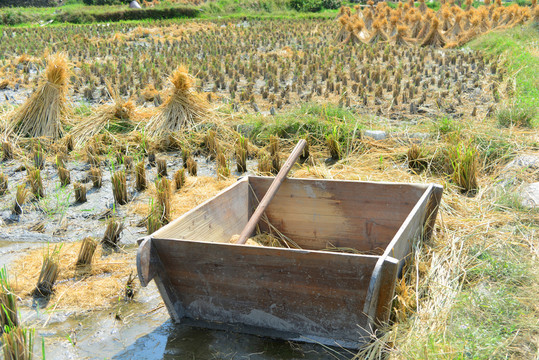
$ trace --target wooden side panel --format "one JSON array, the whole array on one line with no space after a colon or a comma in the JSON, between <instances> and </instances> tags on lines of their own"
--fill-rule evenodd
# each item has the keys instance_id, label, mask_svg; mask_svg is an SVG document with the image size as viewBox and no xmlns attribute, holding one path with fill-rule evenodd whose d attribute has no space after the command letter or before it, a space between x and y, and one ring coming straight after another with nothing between
<instances>
[{"instance_id":1,"label":"wooden side panel","mask_svg":"<svg viewBox=\"0 0 539 360\"><path fill-rule=\"evenodd\" d=\"M434 221L431 214L436 214L436 209L434 204L438 204L440 194L438 185L430 185L421 197L379 260L373 272L368 292L364 311L369 317L372 322L382 319L386 316L383 310L388 305L383 302L389 303L394 294L391 290L391 296L387 298L387 293L388 289L383 289L387 284L386 276L383 272L384 267L387 266L387 260L391 257L398 261L396 272L399 276L405 263L406 259L411 253L413 242L424 235L424 230L428 228L430 222ZM431 200L432 196L436 201Z\"/></svg>"},{"instance_id":2,"label":"wooden side panel","mask_svg":"<svg viewBox=\"0 0 539 360\"><path fill-rule=\"evenodd\" d=\"M177 295L169 280L167 273L164 268L158 253L154 245L154 241L150 236L142 239L137 252L137 260L136 258L138 276L142 286L146 287L151 280L154 280L169 313L174 321L179 322L185 313L182 304L178 299Z\"/></svg>"},{"instance_id":3,"label":"wooden side panel","mask_svg":"<svg viewBox=\"0 0 539 360\"><path fill-rule=\"evenodd\" d=\"M424 234L424 239L430 239L431 235L434 228L438 211L441 201L443 190L443 186L435 184L433 186L432 192L429 199L426 210L426 216Z\"/></svg>"},{"instance_id":4,"label":"wooden side panel","mask_svg":"<svg viewBox=\"0 0 539 360\"><path fill-rule=\"evenodd\" d=\"M391 257L387 257L382 264L382 266L379 274L380 278L380 287L378 291L376 311L375 312L375 316L377 323L384 323L388 321L390 316L394 293L398 272L398 260Z\"/></svg>"},{"instance_id":5,"label":"wooden side panel","mask_svg":"<svg viewBox=\"0 0 539 360\"><path fill-rule=\"evenodd\" d=\"M243 179L224 190L216 196L195 208L154 233L152 237L184 239L193 239L214 242L228 242L232 235L240 233L248 220L248 190L247 179Z\"/></svg>"},{"instance_id":6,"label":"wooden side panel","mask_svg":"<svg viewBox=\"0 0 539 360\"><path fill-rule=\"evenodd\" d=\"M163 239L152 239L162 261L168 277L188 318L245 325L285 332L298 339L302 337L335 339L344 344L357 343L367 320L363 312L370 276L379 257L258 247L239 245Z\"/></svg>"},{"instance_id":7,"label":"wooden side panel","mask_svg":"<svg viewBox=\"0 0 539 360\"><path fill-rule=\"evenodd\" d=\"M419 199L426 189L427 185L377 183L346 181L330 181L306 179L286 179L265 213L273 225L296 242L303 248L312 249L325 249L331 244L338 247L351 247L363 251L385 249ZM256 198L261 199L271 182L271 178L259 177L249 177L249 182L252 188L250 192L250 207L256 206ZM261 229L268 230L264 223L260 222Z\"/></svg>"}]
</instances>

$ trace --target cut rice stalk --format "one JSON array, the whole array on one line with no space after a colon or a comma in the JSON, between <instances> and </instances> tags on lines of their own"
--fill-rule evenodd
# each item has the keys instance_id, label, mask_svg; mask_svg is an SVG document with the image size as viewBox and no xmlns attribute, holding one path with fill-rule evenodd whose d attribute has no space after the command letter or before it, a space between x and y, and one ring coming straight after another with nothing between
<instances>
[{"instance_id":1,"label":"cut rice stalk","mask_svg":"<svg viewBox=\"0 0 539 360\"><path fill-rule=\"evenodd\" d=\"M7 270L4 266L3 268L0 268L0 334L2 329L6 326L19 326L18 311L17 306L16 297L12 290L9 280Z\"/></svg>"},{"instance_id":2,"label":"cut rice stalk","mask_svg":"<svg viewBox=\"0 0 539 360\"><path fill-rule=\"evenodd\" d=\"M93 256L95 252L97 246L97 242L91 237L87 237L82 240L82 244L80 249L78 255L76 263L76 267L82 267L86 266L91 265Z\"/></svg>"},{"instance_id":3,"label":"cut rice stalk","mask_svg":"<svg viewBox=\"0 0 539 360\"><path fill-rule=\"evenodd\" d=\"M51 252L49 247L47 247L47 252L43 256L43 260L41 269L39 277L37 283L36 287L33 292L33 296L44 297L48 297L52 294L54 290L54 286L59 274L59 257L61 246L58 248L55 246Z\"/></svg>"}]
</instances>

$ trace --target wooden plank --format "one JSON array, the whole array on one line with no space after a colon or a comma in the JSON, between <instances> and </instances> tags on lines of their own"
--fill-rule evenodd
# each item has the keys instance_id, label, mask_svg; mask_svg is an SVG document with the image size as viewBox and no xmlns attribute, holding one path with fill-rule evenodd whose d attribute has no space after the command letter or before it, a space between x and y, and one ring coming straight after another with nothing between
<instances>
[{"instance_id":1,"label":"wooden plank","mask_svg":"<svg viewBox=\"0 0 539 360\"><path fill-rule=\"evenodd\" d=\"M233 234L239 234L248 220L248 189L247 178L243 178L221 192L213 198L203 203L154 233L152 237L173 238L200 239L213 242L228 242Z\"/></svg>"},{"instance_id":2,"label":"wooden plank","mask_svg":"<svg viewBox=\"0 0 539 360\"><path fill-rule=\"evenodd\" d=\"M438 211L441 201L443 190L443 186L437 184L433 184L433 190L428 202L426 212L427 217L426 219L424 233L424 239L430 239L432 232L434 228L437 216Z\"/></svg>"},{"instance_id":3,"label":"wooden plank","mask_svg":"<svg viewBox=\"0 0 539 360\"><path fill-rule=\"evenodd\" d=\"M376 325L386 323L389 319L391 311L391 306L393 302L393 298L396 285L396 281L398 276L398 260L389 256L385 258L380 271L380 287L378 293L377 304L375 312Z\"/></svg>"},{"instance_id":4,"label":"wooden plank","mask_svg":"<svg viewBox=\"0 0 539 360\"><path fill-rule=\"evenodd\" d=\"M366 325L366 318L362 311L372 271L379 257L346 254L258 247L166 239L153 239L155 245L176 294L184 309L186 317L211 321L237 323L312 336L319 336L356 342L361 332L358 325Z\"/></svg>"},{"instance_id":5,"label":"wooden plank","mask_svg":"<svg viewBox=\"0 0 539 360\"><path fill-rule=\"evenodd\" d=\"M155 261L157 258L154 247L151 244L151 237L146 237L140 240L139 246L137 250L137 256L136 261L138 276L142 286L146 287L151 280L156 276L157 272L157 265Z\"/></svg>"},{"instance_id":6,"label":"wooden plank","mask_svg":"<svg viewBox=\"0 0 539 360\"><path fill-rule=\"evenodd\" d=\"M364 251L386 247L393 237L427 187L422 185L393 184L344 181L324 181L308 179L287 179L266 211L269 221L287 236L297 242L301 247L311 249L323 249L330 243L338 247L349 247ZM251 199L263 194L270 181L267 177L248 177L254 193L250 199L250 206L256 205L256 201ZM260 226L263 231L268 231L268 227L261 221Z\"/></svg>"},{"instance_id":7,"label":"wooden plank","mask_svg":"<svg viewBox=\"0 0 539 360\"><path fill-rule=\"evenodd\" d=\"M429 215L433 213L431 197L439 195L439 189L437 185L430 184L417 203L379 260L374 269L368 291L364 308L364 312L368 315L370 323L374 327L379 317L383 319L386 314L381 310L389 306L378 301L390 302L387 296L387 290L382 285L386 276L382 272L386 260L390 257L392 257L398 260L397 273L399 276L407 257L410 255L413 242L421 237L427 220Z\"/></svg>"},{"instance_id":8,"label":"wooden plank","mask_svg":"<svg viewBox=\"0 0 539 360\"><path fill-rule=\"evenodd\" d=\"M182 304L179 300L162 263L158 253L155 248L153 239L150 237L145 237L141 242L137 252L137 270L140 282L143 287L147 286L150 280L154 280L158 289L169 314L175 322L179 322L184 315L185 311Z\"/></svg>"},{"instance_id":9,"label":"wooden plank","mask_svg":"<svg viewBox=\"0 0 539 360\"><path fill-rule=\"evenodd\" d=\"M415 202L427 188L429 184L409 184L399 183L335 180L303 179L289 178L284 181L279 194L285 197L321 198L330 199L339 199L347 201L353 200L358 203L380 201L387 202ZM262 193L268 188L271 183L271 177L253 176L249 176L249 181L254 189L261 187ZM317 193L312 191L318 189ZM256 191L258 197L260 193Z\"/></svg>"},{"instance_id":10,"label":"wooden plank","mask_svg":"<svg viewBox=\"0 0 539 360\"><path fill-rule=\"evenodd\" d=\"M284 234L294 240L301 248L305 249L318 250L327 248L329 244L338 247L347 247L354 248L360 251L366 251L380 248L385 249L397 231L402 222L377 221L372 219L367 219L355 218L344 220L346 219L331 217L312 216L304 214L297 214L285 216L276 216L272 214L270 222ZM268 231L267 226L261 221L261 227L262 231Z\"/></svg>"}]
</instances>

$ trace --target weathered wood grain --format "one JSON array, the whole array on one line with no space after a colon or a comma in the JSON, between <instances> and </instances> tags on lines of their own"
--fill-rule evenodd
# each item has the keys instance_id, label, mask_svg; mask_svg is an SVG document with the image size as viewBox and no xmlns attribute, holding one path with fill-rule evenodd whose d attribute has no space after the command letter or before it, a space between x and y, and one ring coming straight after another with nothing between
<instances>
[{"instance_id":1,"label":"weathered wood grain","mask_svg":"<svg viewBox=\"0 0 539 360\"><path fill-rule=\"evenodd\" d=\"M235 234L239 234L248 220L248 182L247 178L243 178L221 192L215 197L205 202L159 230L152 234L153 237L172 238L198 239L213 242L229 242L230 238Z\"/></svg>"},{"instance_id":2,"label":"weathered wood grain","mask_svg":"<svg viewBox=\"0 0 539 360\"><path fill-rule=\"evenodd\" d=\"M427 189L426 185L357 182L351 181L324 181L308 179L289 179L284 181L279 191L266 211L269 221L287 236L294 240L300 247L310 249L326 249L330 243L337 247L349 247L364 251L386 247L392 239L422 194ZM272 178L258 177L248 177L255 199L265 192ZM267 226L261 221L260 226L263 231L268 231ZM251 206L256 205L256 200L250 199Z\"/></svg>"},{"instance_id":3,"label":"weathered wood grain","mask_svg":"<svg viewBox=\"0 0 539 360\"><path fill-rule=\"evenodd\" d=\"M364 311L369 317L370 321L374 324L381 319L387 318L389 310L386 305L379 302L384 301L388 301L382 293L386 294L388 289L383 287L388 275L382 272L386 261L390 256L398 260L397 270L397 275L400 275L407 258L410 254L414 241L418 241L423 234L427 221L431 221L433 211L431 197L441 196L437 186L431 184L422 195L388 246L376 265L373 272L366 299Z\"/></svg>"},{"instance_id":4,"label":"weathered wood grain","mask_svg":"<svg viewBox=\"0 0 539 360\"><path fill-rule=\"evenodd\" d=\"M214 198L197 207L140 242L137 265L142 285L154 279L172 317L177 322L187 319L195 323L213 324L217 328L224 325L264 335L329 344L356 347L366 340L367 330L388 319L397 276L410 252L413 241L432 232L441 196L441 187L433 185L374 183L301 179L286 179L265 212L273 225L306 250L297 250L228 244L232 235L239 234L271 182L271 178L249 176L232 185ZM330 244L339 247L351 247L360 250L386 249L380 257L319 251ZM261 229L268 229L264 222L258 222Z\"/></svg>"},{"instance_id":5,"label":"weathered wood grain","mask_svg":"<svg viewBox=\"0 0 539 360\"><path fill-rule=\"evenodd\" d=\"M228 244L181 241L152 238L173 287L185 310L185 316L196 319L244 324L304 335L326 337L356 342L360 335L358 324L365 324L366 318L362 311L371 273L379 257L299 250L244 246Z\"/></svg>"}]
</instances>

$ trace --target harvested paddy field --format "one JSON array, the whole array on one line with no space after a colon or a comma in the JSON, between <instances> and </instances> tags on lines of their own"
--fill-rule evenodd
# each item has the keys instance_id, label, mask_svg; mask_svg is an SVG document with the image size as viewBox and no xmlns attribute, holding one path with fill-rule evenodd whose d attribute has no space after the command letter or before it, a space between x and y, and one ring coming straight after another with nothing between
<instances>
[{"instance_id":1,"label":"harvested paddy field","mask_svg":"<svg viewBox=\"0 0 539 360\"><path fill-rule=\"evenodd\" d=\"M4 266L0 278L2 343L4 359L46 358L59 359L133 358L256 359L319 359L536 358L539 351L538 290L539 175L537 5L508 7L487 3L477 8L447 4L434 12L422 3L416 8L407 3L390 7L384 3L330 12L314 18L235 18L0 28L0 265ZM137 242L210 200L248 175L275 176L301 138L308 144L288 176L292 178L426 184L440 184L444 192L430 236L417 236L396 283L387 321L371 332L360 350L261 337L225 330L211 330L173 322L154 282L143 288L137 275ZM247 244L251 246L303 249L276 218L266 216ZM381 257L384 249L374 246L368 251L339 246L339 238L320 245L322 252ZM192 231L204 226L195 218ZM233 243L240 232L226 234Z\"/></svg>"}]
</instances>

